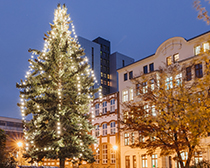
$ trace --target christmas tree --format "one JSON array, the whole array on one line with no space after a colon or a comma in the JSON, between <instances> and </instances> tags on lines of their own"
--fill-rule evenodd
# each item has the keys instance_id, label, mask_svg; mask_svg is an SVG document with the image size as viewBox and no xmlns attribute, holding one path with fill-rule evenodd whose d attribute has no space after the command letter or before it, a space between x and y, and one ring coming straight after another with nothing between
<instances>
[{"instance_id":1,"label":"christmas tree","mask_svg":"<svg viewBox=\"0 0 210 168\"><path fill-rule=\"evenodd\" d=\"M93 99L95 94L98 90L93 88L95 78L93 72L88 64L88 60L84 55L84 53L77 41L77 36L75 35L74 26L68 14L65 5L61 6L59 4L55 11L53 24L51 24L51 31L47 32L44 36L45 45L43 50L39 51L34 49L28 49L32 54L31 58L28 60L30 64L30 69L27 73L24 80L15 86L20 89L20 94L21 102L17 104L20 108L22 113L23 119L30 114L34 117L28 122L25 121L25 138L27 142L26 145L26 157L30 159L31 162L40 161L44 158L59 159L61 168L64 167L65 161L67 158L74 164L79 164L83 161L92 163L94 159L92 151L89 146L95 142L95 140L89 133L93 127L91 123L89 111L89 105ZM71 25L72 31L68 30Z\"/></svg>"}]
</instances>

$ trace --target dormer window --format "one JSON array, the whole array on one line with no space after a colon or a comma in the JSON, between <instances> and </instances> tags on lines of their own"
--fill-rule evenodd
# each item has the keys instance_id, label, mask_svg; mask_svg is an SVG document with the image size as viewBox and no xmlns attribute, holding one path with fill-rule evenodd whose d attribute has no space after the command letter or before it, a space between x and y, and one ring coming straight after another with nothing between
<instances>
[{"instance_id":1,"label":"dormer window","mask_svg":"<svg viewBox=\"0 0 210 168\"><path fill-rule=\"evenodd\" d=\"M173 62L176 63L179 61L179 54L178 53L174 55L173 56Z\"/></svg>"},{"instance_id":2,"label":"dormer window","mask_svg":"<svg viewBox=\"0 0 210 168\"><path fill-rule=\"evenodd\" d=\"M209 44L210 43L207 42L203 43L203 51L205 52L209 50L210 49Z\"/></svg>"},{"instance_id":3,"label":"dormer window","mask_svg":"<svg viewBox=\"0 0 210 168\"><path fill-rule=\"evenodd\" d=\"M196 55L200 54L201 46L199 45L195 47L194 50L194 54Z\"/></svg>"},{"instance_id":4,"label":"dormer window","mask_svg":"<svg viewBox=\"0 0 210 168\"><path fill-rule=\"evenodd\" d=\"M168 66L172 64L172 57L170 56L166 58L167 67Z\"/></svg>"}]
</instances>

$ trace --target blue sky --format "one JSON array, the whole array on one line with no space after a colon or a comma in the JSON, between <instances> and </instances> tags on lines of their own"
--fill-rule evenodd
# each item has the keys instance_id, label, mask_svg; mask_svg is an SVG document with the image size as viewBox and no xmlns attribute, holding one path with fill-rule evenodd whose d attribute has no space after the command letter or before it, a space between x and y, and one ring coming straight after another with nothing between
<instances>
[{"instance_id":1,"label":"blue sky","mask_svg":"<svg viewBox=\"0 0 210 168\"><path fill-rule=\"evenodd\" d=\"M197 13L193 7L193 0L178 0L174 1L170 0L105 0L53 0L9 0L5 1L1 1L0 10L0 80L0 116L21 118L20 111L16 104L19 100L19 92L14 85L24 77L29 65L28 60L30 56L27 49L32 48L42 50L44 42L43 39L44 34L50 29L49 23L53 23L54 11L58 3L65 3L73 21L77 35L92 40L99 36L103 37L111 42L111 52L117 51L138 60L149 55L153 54L161 43L170 38L176 36L180 36L189 39L210 30L209 27L204 21L197 19ZM209 12L210 6L207 2L203 2Z\"/></svg>"}]
</instances>

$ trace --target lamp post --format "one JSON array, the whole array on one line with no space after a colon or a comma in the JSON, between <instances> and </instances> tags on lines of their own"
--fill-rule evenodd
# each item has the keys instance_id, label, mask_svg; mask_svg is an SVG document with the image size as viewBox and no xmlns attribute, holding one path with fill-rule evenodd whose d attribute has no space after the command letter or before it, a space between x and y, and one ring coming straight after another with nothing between
<instances>
[{"instance_id":1,"label":"lamp post","mask_svg":"<svg viewBox=\"0 0 210 168\"><path fill-rule=\"evenodd\" d=\"M23 143L19 141L18 143L17 141L17 145L19 149L18 158L19 156L19 163L21 167L21 161L20 152L23 145Z\"/></svg>"},{"instance_id":2,"label":"lamp post","mask_svg":"<svg viewBox=\"0 0 210 168\"><path fill-rule=\"evenodd\" d=\"M117 155L116 153L118 146L114 145L113 148L115 152L115 168L116 168L116 164L117 160L116 161Z\"/></svg>"}]
</instances>

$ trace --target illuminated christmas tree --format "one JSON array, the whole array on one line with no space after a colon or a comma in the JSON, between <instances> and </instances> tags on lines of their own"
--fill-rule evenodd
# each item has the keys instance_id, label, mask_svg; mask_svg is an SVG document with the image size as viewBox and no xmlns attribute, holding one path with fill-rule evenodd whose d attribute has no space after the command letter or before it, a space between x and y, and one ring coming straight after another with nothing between
<instances>
[{"instance_id":1,"label":"illuminated christmas tree","mask_svg":"<svg viewBox=\"0 0 210 168\"><path fill-rule=\"evenodd\" d=\"M27 142L26 147L26 157L31 159L31 161L39 161L45 158L60 159L60 167L63 168L67 158L73 162L78 164L84 161L92 163L94 159L90 145L96 142L95 140L89 133L93 127L91 124L89 112L89 105L93 99L97 89L93 89L94 82L95 78L93 72L88 64L88 60L84 55L84 53L77 41L77 37L74 30L74 26L68 14L65 5L61 6L59 4L55 11L54 24L50 24L52 30L48 32L44 36L45 43L44 50L40 51L33 49L28 49L32 54L31 59L29 59L30 69L27 73L25 79L15 86L20 89L20 94L21 102L17 104L20 107L24 121L26 116L32 114L32 118L29 122L25 122L25 138ZM71 25L72 31L68 30Z\"/></svg>"}]
</instances>

